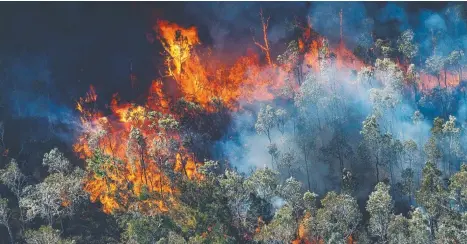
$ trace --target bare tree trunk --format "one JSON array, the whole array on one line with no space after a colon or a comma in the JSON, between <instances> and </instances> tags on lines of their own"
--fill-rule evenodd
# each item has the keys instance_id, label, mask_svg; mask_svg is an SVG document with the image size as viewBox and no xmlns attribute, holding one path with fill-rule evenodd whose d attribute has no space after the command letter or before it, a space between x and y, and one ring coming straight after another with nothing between
<instances>
[{"instance_id":1,"label":"bare tree trunk","mask_svg":"<svg viewBox=\"0 0 467 244\"><path fill-rule=\"evenodd\" d=\"M14 239L13 234L11 230L10 225L7 223L6 222L6 226L10 239L10 243L13 244L14 244Z\"/></svg>"},{"instance_id":2,"label":"bare tree trunk","mask_svg":"<svg viewBox=\"0 0 467 244\"><path fill-rule=\"evenodd\" d=\"M459 84L462 79L462 65L459 69Z\"/></svg>"},{"instance_id":3,"label":"bare tree trunk","mask_svg":"<svg viewBox=\"0 0 467 244\"><path fill-rule=\"evenodd\" d=\"M306 151L304 151L305 166L306 170L307 176L308 189L311 190L310 176L309 173L308 163Z\"/></svg>"},{"instance_id":4,"label":"bare tree trunk","mask_svg":"<svg viewBox=\"0 0 467 244\"><path fill-rule=\"evenodd\" d=\"M445 68L444 70L444 80L445 86L447 89L447 72Z\"/></svg>"},{"instance_id":5,"label":"bare tree trunk","mask_svg":"<svg viewBox=\"0 0 467 244\"><path fill-rule=\"evenodd\" d=\"M377 182L379 182L379 159L380 158L376 157L376 172Z\"/></svg>"}]
</instances>

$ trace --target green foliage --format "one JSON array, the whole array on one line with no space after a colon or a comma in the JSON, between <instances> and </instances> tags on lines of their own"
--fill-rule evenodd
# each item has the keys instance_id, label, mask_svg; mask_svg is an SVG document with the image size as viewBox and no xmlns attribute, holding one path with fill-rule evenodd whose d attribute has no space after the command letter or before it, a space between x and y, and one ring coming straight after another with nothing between
<instances>
[{"instance_id":1,"label":"green foliage","mask_svg":"<svg viewBox=\"0 0 467 244\"><path fill-rule=\"evenodd\" d=\"M277 121L276 112L272 106L268 105L265 105L267 106L261 108L258 114L258 118L256 123L255 126L257 133L261 135L265 134L268 138L271 143L271 130L277 125Z\"/></svg>"},{"instance_id":2,"label":"green foliage","mask_svg":"<svg viewBox=\"0 0 467 244\"><path fill-rule=\"evenodd\" d=\"M140 215L135 218L134 217L130 218L125 227L125 231L123 235L127 242L134 242L140 244L149 244L154 243L163 237L167 235L169 231L170 223L164 217L158 216L144 216Z\"/></svg>"},{"instance_id":3,"label":"green foliage","mask_svg":"<svg viewBox=\"0 0 467 244\"><path fill-rule=\"evenodd\" d=\"M446 215L448 208L447 195L447 191L445 187L444 183L441 179L441 171L431 162L427 162L423 170L423 176L419 190L416 193L416 200L419 204L423 206L423 209L426 210L427 215L430 226L430 238L433 239L435 232L435 227L441 216ZM421 224L422 219L421 216L422 216L421 212L416 212L417 216L414 220L417 224Z\"/></svg>"},{"instance_id":4,"label":"green foliage","mask_svg":"<svg viewBox=\"0 0 467 244\"><path fill-rule=\"evenodd\" d=\"M389 193L389 186L381 182L376 185L375 190L370 194L369 199L367 203L366 210L370 213L369 227L370 233L377 238L379 243L387 243L389 225L393 209L393 202L391 197Z\"/></svg>"},{"instance_id":5,"label":"green foliage","mask_svg":"<svg viewBox=\"0 0 467 244\"><path fill-rule=\"evenodd\" d=\"M467 165L463 164L461 167L461 170L452 176L451 179L449 187L450 195L451 198L454 199L455 203L459 209L459 210L464 211L467 209Z\"/></svg>"},{"instance_id":6,"label":"green foliage","mask_svg":"<svg viewBox=\"0 0 467 244\"><path fill-rule=\"evenodd\" d=\"M67 239L62 239L60 236L60 231L56 230L49 226L42 226L37 230L29 230L25 232L25 242L28 244L73 244L76 242L75 241Z\"/></svg>"},{"instance_id":7,"label":"green foliage","mask_svg":"<svg viewBox=\"0 0 467 244\"><path fill-rule=\"evenodd\" d=\"M297 224L294 217L293 212L293 208L286 204L281 208L277 211L271 223L263 227L260 232L256 235L255 239L262 241L276 241L282 243L289 243L294 239L297 227Z\"/></svg>"},{"instance_id":8,"label":"green foliage","mask_svg":"<svg viewBox=\"0 0 467 244\"><path fill-rule=\"evenodd\" d=\"M343 194L338 194L334 192L329 192L321 201L322 208L319 209L317 215L318 228L322 238L324 239L326 243L343 243L356 231L360 223L362 217L355 199L349 195Z\"/></svg>"},{"instance_id":9,"label":"green foliage","mask_svg":"<svg viewBox=\"0 0 467 244\"><path fill-rule=\"evenodd\" d=\"M170 115L169 115L158 120L159 127L162 128L167 131L175 131L179 130L180 124L179 126L179 122Z\"/></svg>"},{"instance_id":10,"label":"green foliage","mask_svg":"<svg viewBox=\"0 0 467 244\"><path fill-rule=\"evenodd\" d=\"M426 59L425 64L425 69L428 73L437 77L439 83L440 75L440 74L444 67L445 63L445 59L443 57L436 55L434 55Z\"/></svg>"},{"instance_id":11,"label":"green foliage","mask_svg":"<svg viewBox=\"0 0 467 244\"><path fill-rule=\"evenodd\" d=\"M101 177L105 177L106 175L106 166L113 167L112 164L112 159L111 157L100 150L96 150L89 159L86 160L88 170L91 172L95 173L97 176Z\"/></svg>"},{"instance_id":12,"label":"green foliage","mask_svg":"<svg viewBox=\"0 0 467 244\"><path fill-rule=\"evenodd\" d=\"M420 244L432 243L432 231L430 230L428 217L427 217L419 207L412 212L411 217L409 221L409 228L408 228L410 235L409 243Z\"/></svg>"},{"instance_id":13,"label":"green foliage","mask_svg":"<svg viewBox=\"0 0 467 244\"><path fill-rule=\"evenodd\" d=\"M399 215L392 216L388 226L388 243L391 244L409 244L410 242L410 238L409 223L408 219L403 216L399 214Z\"/></svg>"},{"instance_id":14,"label":"green foliage","mask_svg":"<svg viewBox=\"0 0 467 244\"><path fill-rule=\"evenodd\" d=\"M412 197L414 193L415 186L414 177L414 172L412 168L407 168L403 170L401 174L402 182L402 189L403 193L412 198Z\"/></svg>"},{"instance_id":15,"label":"green foliage","mask_svg":"<svg viewBox=\"0 0 467 244\"><path fill-rule=\"evenodd\" d=\"M269 201L276 195L279 182L278 173L268 168L259 169L254 172L251 176L247 178L245 182L245 186L249 191L254 193L258 196L267 201Z\"/></svg>"},{"instance_id":16,"label":"green foliage","mask_svg":"<svg viewBox=\"0 0 467 244\"><path fill-rule=\"evenodd\" d=\"M0 179L1 183L7 186L10 190L16 196L18 200L22 197L23 193L23 190L27 183L27 178L21 171L16 161L14 159L9 162L5 169L0 169Z\"/></svg>"},{"instance_id":17,"label":"green foliage","mask_svg":"<svg viewBox=\"0 0 467 244\"><path fill-rule=\"evenodd\" d=\"M404 57L407 61L408 62L409 62L417 55L418 51L418 46L414 41L414 33L410 28L402 33L398 40L397 39L398 50Z\"/></svg>"}]
</instances>

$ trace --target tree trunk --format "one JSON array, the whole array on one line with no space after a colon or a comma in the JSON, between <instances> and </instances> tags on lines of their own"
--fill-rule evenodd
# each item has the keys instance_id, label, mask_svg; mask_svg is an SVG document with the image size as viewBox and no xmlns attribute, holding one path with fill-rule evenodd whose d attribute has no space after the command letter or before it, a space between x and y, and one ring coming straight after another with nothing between
<instances>
[{"instance_id":1,"label":"tree trunk","mask_svg":"<svg viewBox=\"0 0 467 244\"><path fill-rule=\"evenodd\" d=\"M445 68L444 73L444 80L445 86L447 89L447 72Z\"/></svg>"},{"instance_id":2,"label":"tree trunk","mask_svg":"<svg viewBox=\"0 0 467 244\"><path fill-rule=\"evenodd\" d=\"M389 166L391 177L390 181L392 185L394 177L393 174L393 167L391 162L389 162Z\"/></svg>"},{"instance_id":3,"label":"tree trunk","mask_svg":"<svg viewBox=\"0 0 467 244\"><path fill-rule=\"evenodd\" d=\"M273 170L275 168L274 159L274 157L271 153L271 163Z\"/></svg>"},{"instance_id":4,"label":"tree trunk","mask_svg":"<svg viewBox=\"0 0 467 244\"><path fill-rule=\"evenodd\" d=\"M311 190L311 187L310 178L308 164L307 155L305 151L304 152L305 165L307 176L308 189Z\"/></svg>"},{"instance_id":5,"label":"tree trunk","mask_svg":"<svg viewBox=\"0 0 467 244\"><path fill-rule=\"evenodd\" d=\"M459 84L461 82L462 78L462 67L460 67L459 70L458 78L459 80Z\"/></svg>"},{"instance_id":6,"label":"tree trunk","mask_svg":"<svg viewBox=\"0 0 467 244\"><path fill-rule=\"evenodd\" d=\"M417 106L417 94L418 96L417 84L415 83L413 83L414 97L414 105Z\"/></svg>"},{"instance_id":7,"label":"tree trunk","mask_svg":"<svg viewBox=\"0 0 467 244\"><path fill-rule=\"evenodd\" d=\"M340 177L341 189L343 188L343 178L342 174L343 176L343 171L344 167L342 166L344 166L342 156L340 153L340 149L339 151L338 158L339 159L340 169L340 174L339 172Z\"/></svg>"},{"instance_id":8,"label":"tree trunk","mask_svg":"<svg viewBox=\"0 0 467 244\"><path fill-rule=\"evenodd\" d=\"M434 217L430 217L429 220L430 218L430 232L432 240L436 240L436 234L435 234L437 229L437 225L436 221Z\"/></svg>"},{"instance_id":9,"label":"tree trunk","mask_svg":"<svg viewBox=\"0 0 467 244\"><path fill-rule=\"evenodd\" d=\"M376 157L376 172L377 182L379 182L379 159L380 158Z\"/></svg>"},{"instance_id":10,"label":"tree trunk","mask_svg":"<svg viewBox=\"0 0 467 244\"><path fill-rule=\"evenodd\" d=\"M319 115L318 106L319 105L315 104L316 114L317 119L318 123L319 130L321 130L321 124Z\"/></svg>"},{"instance_id":11,"label":"tree trunk","mask_svg":"<svg viewBox=\"0 0 467 244\"><path fill-rule=\"evenodd\" d=\"M11 230L10 226L7 222L6 225L7 229L10 239L10 243L13 244L14 244L14 239L13 234Z\"/></svg>"}]
</instances>

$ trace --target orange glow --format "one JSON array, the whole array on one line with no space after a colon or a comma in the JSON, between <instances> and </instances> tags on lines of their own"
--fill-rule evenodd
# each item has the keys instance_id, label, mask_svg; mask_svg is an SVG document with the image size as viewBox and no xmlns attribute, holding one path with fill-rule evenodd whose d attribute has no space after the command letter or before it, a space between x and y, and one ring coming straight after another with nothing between
<instances>
[{"instance_id":1,"label":"orange glow","mask_svg":"<svg viewBox=\"0 0 467 244\"><path fill-rule=\"evenodd\" d=\"M343 69L352 70L360 70L363 66L364 68L364 63L356 57L353 53L353 52L346 48L344 43L342 41L340 45L339 45L338 49L335 50L337 58L336 63L339 70Z\"/></svg>"},{"instance_id":2,"label":"orange glow","mask_svg":"<svg viewBox=\"0 0 467 244\"><path fill-rule=\"evenodd\" d=\"M422 72L420 72L420 79L419 88L423 90L429 90L439 85L441 87L454 87L458 85L461 80L467 79L467 75L462 74L462 78L459 74L457 74L450 72L446 72L446 76L443 71L441 72L439 80L439 84L438 82L438 78L432 75Z\"/></svg>"}]
</instances>

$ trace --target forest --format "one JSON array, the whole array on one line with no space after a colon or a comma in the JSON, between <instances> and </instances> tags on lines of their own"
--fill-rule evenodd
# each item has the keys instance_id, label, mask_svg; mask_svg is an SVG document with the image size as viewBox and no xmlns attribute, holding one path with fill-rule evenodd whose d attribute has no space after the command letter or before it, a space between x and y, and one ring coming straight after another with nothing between
<instances>
[{"instance_id":1,"label":"forest","mask_svg":"<svg viewBox=\"0 0 467 244\"><path fill-rule=\"evenodd\" d=\"M199 3L191 2L148 5L30 4L29 11L24 5L2 4L0 33L11 33L0 44L0 243L52 244L85 243L165 244L238 243L351 244L356 243L401 244L467 244L467 75L464 68L467 64L467 5L454 3L416 4L343 2L339 3ZM100 33L100 21L106 18L103 25L111 29ZM30 14L36 23L19 19ZM33 27L29 34L13 30ZM143 23L151 26L145 29L132 26ZM5 21L16 20L11 29ZM89 14L89 20L79 17L84 13ZM116 50L117 44L128 49ZM146 53L141 58L134 53Z\"/></svg>"}]
</instances>

